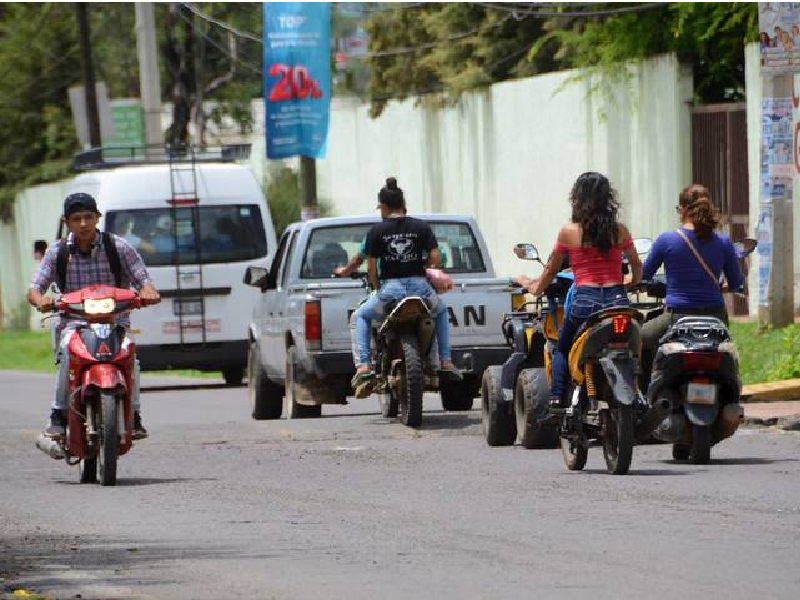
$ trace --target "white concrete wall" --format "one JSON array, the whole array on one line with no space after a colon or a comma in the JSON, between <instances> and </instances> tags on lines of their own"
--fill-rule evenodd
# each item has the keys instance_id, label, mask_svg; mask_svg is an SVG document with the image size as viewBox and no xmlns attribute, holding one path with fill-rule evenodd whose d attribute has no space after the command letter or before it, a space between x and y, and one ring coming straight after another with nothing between
<instances>
[{"instance_id":1,"label":"white concrete wall","mask_svg":"<svg viewBox=\"0 0 800 600\"><path fill-rule=\"evenodd\" d=\"M0 285L5 325L11 313L24 303L31 278L38 265L33 256L34 240L43 239L50 244L54 240L65 197L69 186L69 180L27 188L16 197L14 205L14 221L8 224L0 223ZM39 327L41 316L32 312L30 316L30 326L35 329Z\"/></svg>"},{"instance_id":2,"label":"white concrete wall","mask_svg":"<svg viewBox=\"0 0 800 600\"><path fill-rule=\"evenodd\" d=\"M619 192L624 220L636 236L653 236L675 225L674 209L680 189L691 182L691 73L680 66L675 56L661 56L632 69L630 84L617 86L615 102L608 102L599 94L588 96L589 82L564 84L575 73L563 72L498 84L483 92L466 95L456 106L438 109L415 106L414 100L390 104L380 119L369 119L368 106L353 100L337 99L333 101L327 158L318 162L319 197L331 202L337 214L366 213L374 210L377 193L387 175L395 175L406 194L410 211L457 212L475 215L486 237L496 268L504 276L531 269L510 254L513 242L532 241L547 255L561 224L569 218L567 198L575 178L583 171L596 170L607 174Z\"/></svg>"}]
</instances>

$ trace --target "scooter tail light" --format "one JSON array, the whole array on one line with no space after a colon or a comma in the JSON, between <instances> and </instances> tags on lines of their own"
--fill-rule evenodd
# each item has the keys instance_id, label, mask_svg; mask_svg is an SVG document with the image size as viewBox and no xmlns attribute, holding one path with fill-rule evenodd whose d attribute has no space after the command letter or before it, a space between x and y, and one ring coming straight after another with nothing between
<instances>
[{"instance_id":1,"label":"scooter tail light","mask_svg":"<svg viewBox=\"0 0 800 600\"><path fill-rule=\"evenodd\" d=\"M631 320L629 316L625 315L617 315L612 318L612 326L614 335L623 335L627 333L630 325Z\"/></svg>"},{"instance_id":2,"label":"scooter tail light","mask_svg":"<svg viewBox=\"0 0 800 600\"><path fill-rule=\"evenodd\" d=\"M310 347L320 347L322 335L321 318L321 306L320 301L307 301L305 304L305 339Z\"/></svg>"},{"instance_id":3,"label":"scooter tail light","mask_svg":"<svg viewBox=\"0 0 800 600\"><path fill-rule=\"evenodd\" d=\"M714 371L719 370L722 354L718 352L689 352L682 355L684 370L691 371Z\"/></svg>"}]
</instances>

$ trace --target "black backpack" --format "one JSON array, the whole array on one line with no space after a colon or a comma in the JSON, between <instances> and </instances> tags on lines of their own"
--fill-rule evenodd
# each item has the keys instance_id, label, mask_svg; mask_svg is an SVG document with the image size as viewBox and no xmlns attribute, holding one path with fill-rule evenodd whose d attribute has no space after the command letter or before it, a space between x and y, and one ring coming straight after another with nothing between
<instances>
[{"instance_id":1,"label":"black backpack","mask_svg":"<svg viewBox=\"0 0 800 600\"><path fill-rule=\"evenodd\" d=\"M122 287L122 273L120 257L115 243L112 234L105 232L101 232L102 242L113 275L115 280L115 285L118 289ZM65 293L67 270L70 254L66 238L62 238L59 242L59 247L57 252L56 265L57 282L60 292Z\"/></svg>"}]
</instances>

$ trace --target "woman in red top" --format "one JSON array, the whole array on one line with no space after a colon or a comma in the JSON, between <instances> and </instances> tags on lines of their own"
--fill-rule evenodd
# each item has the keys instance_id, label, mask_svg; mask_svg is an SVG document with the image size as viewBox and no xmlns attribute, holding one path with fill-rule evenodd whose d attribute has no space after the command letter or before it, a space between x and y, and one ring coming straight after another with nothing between
<instances>
[{"instance_id":1,"label":"woman in red top","mask_svg":"<svg viewBox=\"0 0 800 600\"><path fill-rule=\"evenodd\" d=\"M567 358L574 337L583 322L593 313L609 306L629 305L629 301L623 284L622 261L624 252L628 257L632 272L632 278L627 285L634 285L641 280L642 265L627 228L617 221L618 204L615 191L605 176L598 173L590 172L578 176L570 195L572 220L561 228L553 251L540 279L519 281L534 295L541 296L560 269L564 258L568 255L577 288L560 332L556 351L553 356L551 396L551 405L562 406L569 372Z\"/></svg>"}]
</instances>

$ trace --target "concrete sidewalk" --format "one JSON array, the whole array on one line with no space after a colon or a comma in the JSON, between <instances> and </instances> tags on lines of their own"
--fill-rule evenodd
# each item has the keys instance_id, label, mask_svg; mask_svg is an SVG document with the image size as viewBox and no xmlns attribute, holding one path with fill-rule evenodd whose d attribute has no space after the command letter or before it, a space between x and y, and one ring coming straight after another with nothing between
<instances>
[{"instance_id":1,"label":"concrete sidewalk","mask_svg":"<svg viewBox=\"0 0 800 600\"><path fill-rule=\"evenodd\" d=\"M800 400L795 400L791 401L759 402L744 403L745 419L745 424L749 425L772 426L777 426L782 429L789 430L800 430Z\"/></svg>"}]
</instances>

